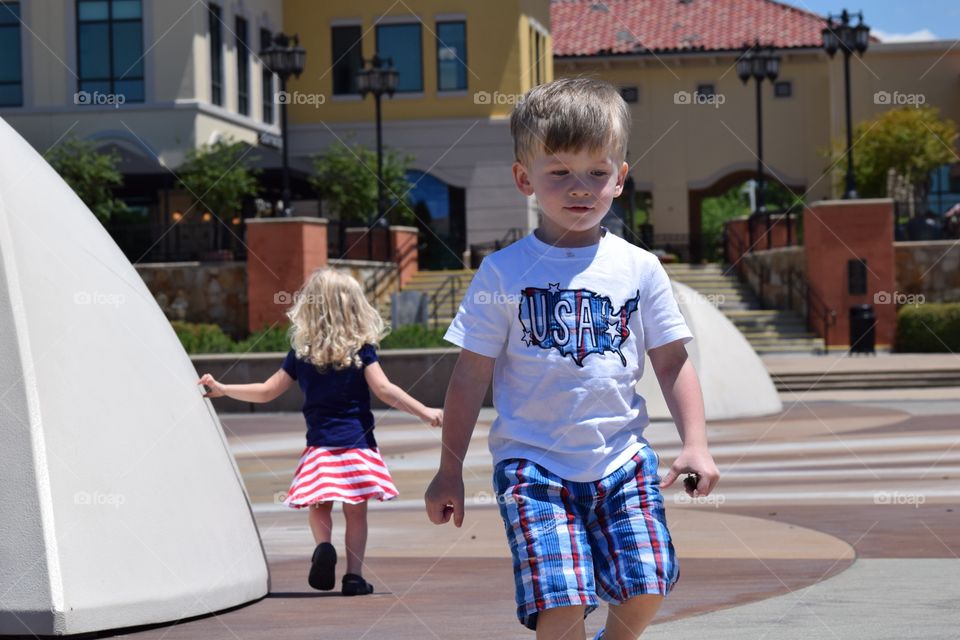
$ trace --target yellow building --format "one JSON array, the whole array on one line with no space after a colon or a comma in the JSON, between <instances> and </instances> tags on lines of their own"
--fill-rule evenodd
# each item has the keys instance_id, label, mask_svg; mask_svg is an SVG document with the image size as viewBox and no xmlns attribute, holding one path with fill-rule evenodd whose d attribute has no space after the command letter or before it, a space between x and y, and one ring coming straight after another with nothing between
<instances>
[{"instance_id":1,"label":"yellow building","mask_svg":"<svg viewBox=\"0 0 960 640\"><path fill-rule=\"evenodd\" d=\"M753 86L743 86L734 71L741 44L759 38L778 46L783 61L776 85L763 84L764 158L769 176L813 200L837 195L822 150L845 134L842 58L829 59L819 44L824 18L772 0L738 0L734 12L704 1L498 0L489 4L467 0L251 0L196 3L188 0L0 0L0 114L37 148L44 151L71 134L121 152L128 189L119 194L143 211L155 235L165 236L174 214L186 210L190 198L174 189L177 168L188 149L228 136L251 144L264 167L265 199L277 197L279 144L277 83L256 55L273 32L297 33L307 53L304 73L287 85L294 198L299 216L319 212L307 179L311 157L342 141L375 147L374 99L357 92L355 73L375 54L390 58L399 72L399 91L382 101L383 145L412 156L413 199L429 212L430 268L458 267L471 246L516 237L537 225L537 205L514 188L510 167L514 158L507 120L513 104L527 89L555 77L588 74L617 84L631 107L634 125L629 151L634 202L644 203L658 244L670 244L685 257L697 258L703 250L700 232L702 201L755 176L756 112ZM873 42L864 56L852 59L853 119L859 122L910 97L940 108L943 115L960 122L960 47L953 41L892 44ZM633 239L636 220L623 197L605 220L616 232ZM960 201L957 171L937 203Z\"/></svg>"}]
</instances>

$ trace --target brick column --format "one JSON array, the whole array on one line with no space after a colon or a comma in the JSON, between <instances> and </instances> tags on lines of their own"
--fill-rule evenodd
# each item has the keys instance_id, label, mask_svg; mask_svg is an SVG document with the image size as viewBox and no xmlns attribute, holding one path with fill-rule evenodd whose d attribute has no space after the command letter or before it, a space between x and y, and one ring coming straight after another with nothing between
<instances>
[{"instance_id":1,"label":"brick column","mask_svg":"<svg viewBox=\"0 0 960 640\"><path fill-rule=\"evenodd\" d=\"M292 297L314 270L327 265L327 219L304 217L282 218L251 218L246 220L248 253L247 262L248 327L251 332L267 327L278 321L282 323L286 321L284 314L292 302Z\"/></svg>"},{"instance_id":2,"label":"brick column","mask_svg":"<svg viewBox=\"0 0 960 640\"><path fill-rule=\"evenodd\" d=\"M398 275L401 286L405 285L418 270L418 228L410 226L390 226L388 231L380 227L373 229L368 236L366 227L348 227L345 231L347 245L344 257L348 259L397 263ZM373 253L369 253L371 238Z\"/></svg>"},{"instance_id":3,"label":"brick column","mask_svg":"<svg viewBox=\"0 0 960 640\"><path fill-rule=\"evenodd\" d=\"M401 288L418 272L418 228L410 226L391 226L389 229L390 233L392 254L391 258L397 265Z\"/></svg>"},{"instance_id":4,"label":"brick column","mask_svg":"<svg viewBox=\"0 0 960 640\"><path fill-rule=\"evenodd\" d=\"M877 320L875 332L877 349L888 348L893 344L896 320L896 306L891 299L895 286L895 259L893 225L893 204L891 199L866 199L862 200L833 200L814 203L804 214L804 238L807 276L810 286L820 295L827 306L836 312L836 324L829 328L827 347L850 348L849 310L854 305L867 303L873 305ZM850 294L848 288L848 261L859 259L866 261L866 294ZM812 327L819 332L821 323L815 318Z\"/></svg>"}]
</instances>

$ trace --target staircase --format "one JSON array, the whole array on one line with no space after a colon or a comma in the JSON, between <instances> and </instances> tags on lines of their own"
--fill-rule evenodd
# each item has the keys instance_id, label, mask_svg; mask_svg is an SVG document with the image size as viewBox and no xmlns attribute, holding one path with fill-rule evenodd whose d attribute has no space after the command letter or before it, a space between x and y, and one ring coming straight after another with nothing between
<instances>
[{"instance_id":1,"label":"staircase","mask_svg":"<svg viewBox=\"0 0 960 640\"><path fill-rule=\"evenodd\" d=\"M664 265L671 278L694 289L709 300L734 323L758 354L808 354L822 352L824 348L823 339L807 330L805 320L799 313L792 311L762 309L759 301L750 289L740 281L735 273L726 273L720 264L693 265L678 263Z\"/></svg>"},{"instance_id":2,"label":"staircase","mask_svg":"<svg viewBox=\"0 0 960 640\"><path fill-rule=\"evenodd\" d=\"M428 311L431 315L430 320L430 327L445 327L450 324L473 277L475 271L470 269L453 270L419 271L404 286L405 291L419 291L425 293L428 298ZM388 321L390 317L389 300L381 309L383 315Z\"/></svg>"},{"instance_id":3,"label":"staircase","mask_svg":"<svg viewBox=\"0 0 960 640\"><path fill-rule=\"evenodd\" d=\"M725 274L720 264L694 265L677 263L664 265L672 279L691 287L712 302L731 320L744 335L758 354L809 354L823 351L823 340L807 330L804 318L797 311L763 310L754 294L733 274ZM446 328L452 320L474 274L474 269L419 271L403 289L425 292L430 300L430 326ZM389 304L384 309L384 317L389 319Z\"/></svg>"}]
</instances>

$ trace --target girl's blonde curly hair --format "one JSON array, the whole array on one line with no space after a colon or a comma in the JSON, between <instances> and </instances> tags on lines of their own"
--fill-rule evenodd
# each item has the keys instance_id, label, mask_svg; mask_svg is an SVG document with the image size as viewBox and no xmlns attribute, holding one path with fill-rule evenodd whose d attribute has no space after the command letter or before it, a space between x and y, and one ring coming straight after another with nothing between
<instances>
[{"instance_id":1,"label":"girl's blonde curly hair","mask_svg":"<svg viewBox=\"0 0 960 640\"><path fill-rule=\"evenodd\" d=\"M362 365L358 352L363 345L368 343L377 346L388 330L380 314L368 301L359 283L352 276L331 268L320 268L313 272L297 293L293 304L286 314L291 324L289 333L292 347L298 358L312 363L319 368L330 366L336 369Z\"/></svg>"}]
</instances>

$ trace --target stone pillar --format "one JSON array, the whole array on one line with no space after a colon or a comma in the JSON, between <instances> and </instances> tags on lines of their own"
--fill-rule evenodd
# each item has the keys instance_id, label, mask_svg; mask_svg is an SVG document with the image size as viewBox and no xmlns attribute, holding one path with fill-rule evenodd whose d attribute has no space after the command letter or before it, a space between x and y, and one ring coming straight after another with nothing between
<instances>
[{"instance_id":1,"label":"stone pillar","mask_svg":"<svg viewBox=\"0 0 960 640\"><path fill-rule=\"evenodd\" d=\"M877 320L875 331L877 349L889 349L893 343L896 321L895 288L895 262L892 199L865 199L861 200L832 200L815 203L804 212L804 237L807 277L810 285L828 307L836 312L836 323L828 329L827 348L846 349L850 346L849 310L854 305L867 303L873 305ZM866 263L866 293L853 295L848 288L848 261L860 259ZM822 333L818 307L814 305L811 323L814 330Z\"/></svg>"},{"instance_id":2,"label":"stone pillar","mask_svg":"<svg viewBox=\"0 0 960 640\"><path fill-rule=\"evenodd\" d=\"M391 226L389 230L391 240L392 260L397 263L400 286L402 287L418 272L418 228L410 226Z\"/></svg>"},{"instance_id":3,"label":"stone pillar","mask_svg":"<svg viewBox=\"0 0 960 640\"><path fill-rule=\"evenodd\" d=\"M277 218L251 218L246 220L248 256L247 260L248 328L251 332L270 326L275 322L286 322L285 312L293 301L293 294L298 290L313 271L327 265L327 219L308 217L281 217Z\"/></svg>"}]
</instances>

